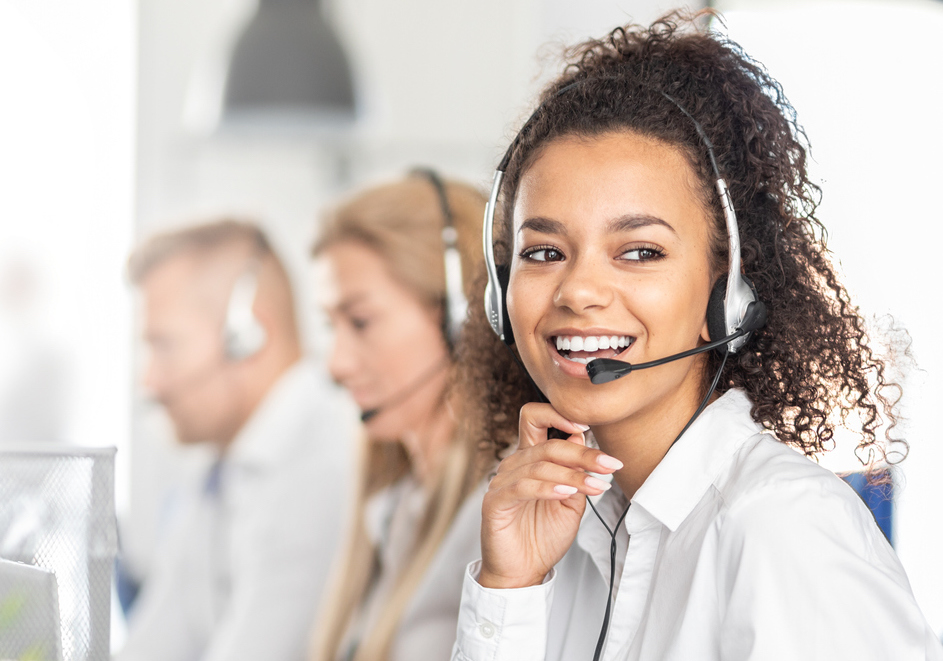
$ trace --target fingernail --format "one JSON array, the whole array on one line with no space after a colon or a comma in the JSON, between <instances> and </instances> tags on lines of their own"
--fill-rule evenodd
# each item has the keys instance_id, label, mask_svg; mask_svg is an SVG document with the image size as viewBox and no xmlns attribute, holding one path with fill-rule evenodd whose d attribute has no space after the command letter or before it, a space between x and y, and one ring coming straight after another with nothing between
<instances>
[{"instance_id":1,"label":"fingernail","mask_svg":"<svg viewBox=\"0 0 943 661\"><path fill-rule=\"evenodd\" d=\"M580 424L576 423L572 423L574 426L582 432L586 432L590 429L589 425Z\"/></svg>"},{"instance_id":2,"label":"fingernail","mask_svg":"<svg viewBox=\"0 0 943 661\"><path fill-rule=\"evenodd\" d=\"M618 470L624 467L624 463L614 457L604 454L602 454L597 457L597 463L602 467L613 470Z\"/></svg>"},{"instance_id":3,"label":"fingernail","mask_svg":"<svg viewBox=\"0 0 943 661\"><path fill-rule=\"evenodd\" d=\"M594 476L587 476L585 479L585 483L588 487L604 491L611 489L611 484Z\"/></svg>"},{"instance_id":4,"label":"fingernail","mask_svg":"<svg viewBox=\"0 0 943 661\"><path fill-rule=\"evenodd\" d=\"M571 495L575 494L578 490L578 488L567 485L556 485L553 490L557 493L565 495Z\"/></svg>"}]
</instances>

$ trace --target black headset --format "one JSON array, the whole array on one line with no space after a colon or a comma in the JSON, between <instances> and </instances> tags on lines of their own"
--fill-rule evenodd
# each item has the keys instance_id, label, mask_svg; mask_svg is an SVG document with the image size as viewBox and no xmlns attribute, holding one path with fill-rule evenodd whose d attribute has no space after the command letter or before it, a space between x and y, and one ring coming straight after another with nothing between
<instances>
[{"instance_id":1,"label":"black headset","mask_svg":"<svg viewBox=\"0 0 943 661\"><path fill-rule=\"evenodd\" d=\"M729 262L727 275L718 279L712 289L707 308L707 319L710 344L706 349L716 348L734 354L747 342L752 332L765 324L766 314L765 306L759 299L754 286L741 272L741 256L739 230L735 210L727 186L718 169L712 145L700 123L676 100L664 92L659 93L673 104L692 122L707 150L727 228L729 251ZM485 210L483 230L483 247L488 279L484 300L486 315L493 330L506 344L511 345L514 341L506 305L507 290L511 265L496 264L493 239L495 210L504 174L516 147L530 126L548 102L593 79L583 79L564 86L534 110L510 144L495 172L491 192ZM593 383L604 383L631 371L631 366L623 372L616 374L611 363L621 362L606 360L609 369L597 380L593 374Z\"/></svg>"}]
</instances>

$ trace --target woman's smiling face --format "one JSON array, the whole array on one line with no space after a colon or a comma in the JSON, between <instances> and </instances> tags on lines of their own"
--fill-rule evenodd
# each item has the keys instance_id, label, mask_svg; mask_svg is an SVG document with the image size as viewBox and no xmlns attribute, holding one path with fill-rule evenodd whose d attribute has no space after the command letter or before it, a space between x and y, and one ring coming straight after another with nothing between
<instances>
[{"instance_id":1,"label":"woman's smiling face","mask_svg":"<svg viewBox=\"0 0 943 661\"><path fill-rule=\"evenodd\" d=\"M593 358L614 357L634 364L657 359L695 347L708 339L705 315L712 282L710 217L698 193L698 179L680 149L631 132L613 132L594 137L561 137L547 144L520 180L513 212L514 247L507 303L516 343L531 376L559 412L576 422L601 426L637 416L664 416L701 398L703 356L685 359L629 375L607 385L592 385L584 365Z\"/></svg>"}]
</instances>

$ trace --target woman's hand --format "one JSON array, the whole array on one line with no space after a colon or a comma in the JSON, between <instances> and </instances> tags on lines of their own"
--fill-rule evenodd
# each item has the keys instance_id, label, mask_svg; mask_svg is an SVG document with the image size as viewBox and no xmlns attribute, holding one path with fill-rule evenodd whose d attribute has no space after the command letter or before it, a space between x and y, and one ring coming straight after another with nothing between
<instances>
[{"instance_id":1,"label":"woman's hand","mask_svg":"<svg viewBox=\"0 0 943 661\"><path fill-rule=\"evenodd\" d=\"M519 449L501 462L483 501L482 540L482 566L478 581L482 586L492 588L515 588L540 584L550 570L564 555L574 540L586 505L584 495L598 495L608 489L610 485L586 473L610 474L622 467L621 461L585 446L583 432L589 428L566 420L548 404L528 403L521 409ZM572 434L566 439L547 439L550 427Z\"/></svg>"}]
</instances>

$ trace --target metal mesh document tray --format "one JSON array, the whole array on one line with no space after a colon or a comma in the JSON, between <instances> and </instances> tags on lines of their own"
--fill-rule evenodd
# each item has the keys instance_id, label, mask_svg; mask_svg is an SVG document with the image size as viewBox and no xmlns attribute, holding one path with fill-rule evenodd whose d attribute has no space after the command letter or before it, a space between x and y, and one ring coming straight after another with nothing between
<instances>
[{"instance_id":1,"label":"metal mesh document tray","mask_svg":"<svg viewBox=\"0 0 943 661\"><path fill-rule=\"evenodd\" d=\"M53 573L58 590L58 610L61 621L61 658L65 661L103 661L109 658L111 589L117 537L114 503L114 448L81 448L60 445L30 444L0 446L0 558L26 564ZM12 646L14 623L20 597L14 597L7 606L9 622L3 623L3 607L0 603L0 658L22 658L22 654L3 649L5 639ZM45 606L38 600L34 617L44 621L51 606L47 597ZM55 652L31 658L57 659ZM34 581L34 594L44 590Z\"/></svg>"}]
</instances>

